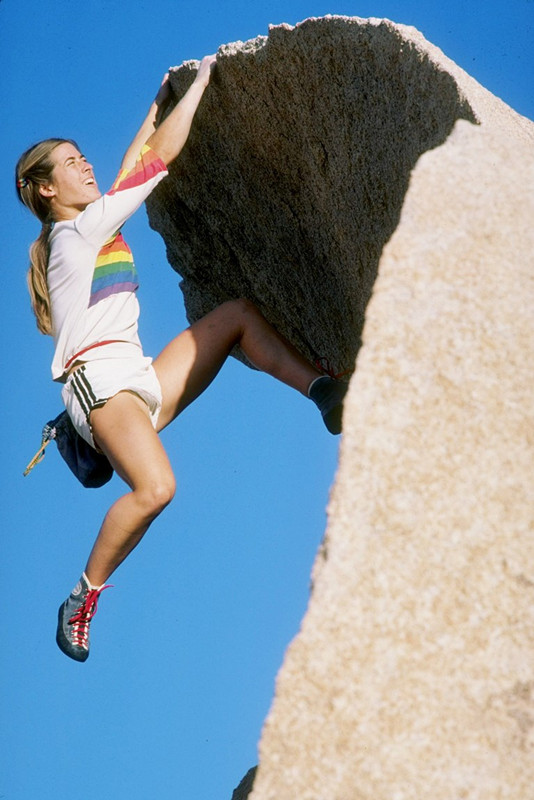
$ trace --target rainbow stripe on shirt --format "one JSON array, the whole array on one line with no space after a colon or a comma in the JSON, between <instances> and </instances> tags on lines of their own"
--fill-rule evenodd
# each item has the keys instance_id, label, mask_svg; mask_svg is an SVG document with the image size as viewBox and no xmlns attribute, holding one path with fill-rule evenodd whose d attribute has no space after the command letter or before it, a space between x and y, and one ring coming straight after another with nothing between
<instances>
[{"instance_id":1,"label":"rainbow stripe on shirt","mask_svg":"<svg viewBox=\"0 0 534 800\"><path fill-rule=\"evenodd\" d=\"M103 245L98 254L94 270L90 294L89 307L93 306L101 300L119 292L134 291L138 288L138 276L131 251L119 230ZM122 191L140 186L150 181L153 177L166 170L166 166L157 154L148 146L144 145L134 167L130 169L125 169L120 172L111 189L107 194L114 195Z\"/></svg>"},{"instance_id":2,"label":"rainbow stripe on shirt","mask_svg":"<svg viewBox=\"0 0 534 800\"><path fill-rule=\"evenodd\" d=\"M90 307L107 297L118 292L135 291L138 287L138 277L131 250L124 240L120 230L104 244L98 254L93 275L89 305Z\"/></svg>"},{"instance_id":3,"label":"rainbow stripe on shirt","mask_svg":"<svg viewBox=\"0 0 534 800\"><path fill-rule=\"evenodd\" d=\"M141 185L146 182L159 173L166 170L166 166L157 154L148 146L144 145L134 167L129 170L125 169L120 172L112 187L107 194L112 195L118 192Z\"/></svg>"}]
</instances>

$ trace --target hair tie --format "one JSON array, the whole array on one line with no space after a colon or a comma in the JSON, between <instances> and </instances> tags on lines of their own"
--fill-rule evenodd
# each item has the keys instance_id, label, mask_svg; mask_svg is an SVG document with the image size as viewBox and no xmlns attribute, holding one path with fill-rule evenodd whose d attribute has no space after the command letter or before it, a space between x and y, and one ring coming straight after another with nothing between
<instances>
[{"instance_id":1,"label":"hair tie","mask_svg":"<svg viewBox=\"0 0 534 800\"><path fill-rule=\"evenodd\" d=\"M20 189L26 188L28 186L29 182L28 178L22 177L17 180L17 187Z\"/></svg>"}]
</instances>

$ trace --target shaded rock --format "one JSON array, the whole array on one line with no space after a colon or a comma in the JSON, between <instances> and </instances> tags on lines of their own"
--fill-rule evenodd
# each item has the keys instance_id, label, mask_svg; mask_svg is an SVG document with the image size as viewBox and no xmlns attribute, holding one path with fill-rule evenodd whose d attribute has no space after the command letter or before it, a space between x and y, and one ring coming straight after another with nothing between
<instances>
[{"instance_id":1,"label":"shaded rock","mask_svg":"<svg viewBox=\"0 0 534 800\"><path fill-rule=\"evenodd\" d=\"M161 184L148 201L150 223L165 239L169 261L181 276L188 318L193 321L226 299L244 296L255 301L269 321L311 360L326 356L337 373L353 367L382 248L397 226L411 170L422 153L446 140L457 118L475 119L452 77L390 23L375 25L352 19L328 18L309 21L295 28L284 26L272 28L268 37L221 47L212 85L202 101L189 143L171 169L171 178ZM193 79L196 64L191 63L171 73L172 87L180 97Z\"/></svg>"},{"instance_id":2,"label":"shaded rock","mask_svg":"<svg viewBox=\"0 0 534 800\"><path fill-rule=\"evenodd\" d=\"M307 356L328 355L337 371L357 363L346 401L343 438L325 541L314 567L314 585L308 610L278 677L275 700L263 732L253 800L527 800L534 785L534 543L532 496L534 421L532 394L534 275L534 126L480 86L413 29L378 20L328 18L272 29L268 38L222 47L218 75L204 101L187 150L149 205L150 221L165 237L171 263L183 274L186 302L192 318L229 296L248 295ZM180 93L191 78L190 64L173 72L173 84Z\"/></svg>"}]
</instances>

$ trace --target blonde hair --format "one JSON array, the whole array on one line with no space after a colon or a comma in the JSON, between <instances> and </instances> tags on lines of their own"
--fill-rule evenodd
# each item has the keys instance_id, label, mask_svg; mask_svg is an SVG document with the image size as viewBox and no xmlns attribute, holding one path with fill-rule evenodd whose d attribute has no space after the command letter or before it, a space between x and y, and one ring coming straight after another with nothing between
<instances>
[{"instance_id":1,"label":"blonde hair","mask_svg":"<svg viewBox=\"0 0 534 800\"><path fill-rule=\"evenodd\" d=\"M19 199L42 223L41 233L30 247L30 264L27 277L32 309L35 315L38 329L42 334L52 334L52 325L50 300L47 282L47 271L49 255L49 237L53 227L53 221L49 200L39 192L39 187L51 182L54 165L51 155L54 149L62 143L70 143L77 147L76 143L69 139L51 138L36 144L23 153L16 166L16 189Z\"/></svg>"}]
</instances>

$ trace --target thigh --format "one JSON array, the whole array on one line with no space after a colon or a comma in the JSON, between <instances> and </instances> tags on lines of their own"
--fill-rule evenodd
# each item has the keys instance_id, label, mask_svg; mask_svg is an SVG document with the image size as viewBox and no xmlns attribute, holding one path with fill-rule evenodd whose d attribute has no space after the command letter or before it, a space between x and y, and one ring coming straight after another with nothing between
<instances>
[{"instance_id":1,"label":"thigh","mask_svg":"<svg viewBox=\"0 0 534 800\"><path fill-rule=\"evenodd\" d=\"M243 315L247 309L241 307L238 301L230 301L215 309L171 341L154 361L153 365L161 386L163 400L157 428L161 430L202 393L216 376L233 347L239 340L243 327Z\"/></svg>"},{"instance_id":2,"label":"thigh","mask_svg":"<svg viewBox=\"0 0 534 800\"><path fill-rule=\"evenodd\" d=\"M90 420L95 441L108 458L116 472L133 490L141 488L153 483L157 484L172 474L172 469L166 453L150 419L148 408L143 400L130 392L122 391L107 401L103 407L94 409L91 413Z\"/></svg>"}]
</instances>

